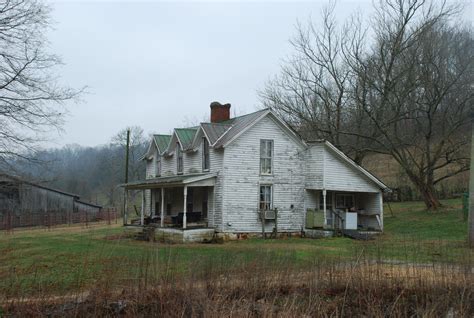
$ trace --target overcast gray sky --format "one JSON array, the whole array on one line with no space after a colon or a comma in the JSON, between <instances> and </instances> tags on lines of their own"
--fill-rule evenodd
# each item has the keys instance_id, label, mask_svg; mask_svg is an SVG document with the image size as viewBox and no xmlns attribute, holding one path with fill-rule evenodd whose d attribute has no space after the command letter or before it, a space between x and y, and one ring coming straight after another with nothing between
<instances>
[{"instance_id":1,"label":"overcast gray sky","mask_svg":"<svg viewBox=\"0 0 474 318\"><path fill-rule=\"evenodd\" d=\"M311 15L316 22L326 1L300 2L164 2L153 1L143 2L83 2L62 1L53 3L55 26L49 37L53 51L62 57L65 64L61 71L62 81L73 87L88 86L90 94L84 95L82 104L68 104L69 113L62 135L54 137L53 147L74 143L89 146L107 143L117 131L127 126L136 125L143 127L146 133L166 133L189 122L201 121L208 117L210 101L231 102L234 113L244 114L255 110L259 104L257 90L262 87L267 79L278 73L281 60L292 52L288 39L294 34L296 20L306 21ZM371 13L371 1L338 1L336 13L341 22L353 11L359 9L367 15Z\"/></svg>"}]
</instances>

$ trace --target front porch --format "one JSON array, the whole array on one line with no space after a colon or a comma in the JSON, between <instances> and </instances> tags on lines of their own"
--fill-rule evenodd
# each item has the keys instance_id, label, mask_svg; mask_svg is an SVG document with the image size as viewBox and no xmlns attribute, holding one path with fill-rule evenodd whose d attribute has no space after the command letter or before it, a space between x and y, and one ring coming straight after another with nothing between
<instances>
[{"instance_id":1,"label":"front porch","mask_svg":"<svg viewBox=\"0 0 474 318\"><path fill-rule=\"evenodd\" d=\"M215 174L191 174L187 175L182 175L166 177L162 177L131 183L124 185L126 191L135 190L141 190L141 197L140 218L134 221L135 225L144 226L152 226L163 229L165 228L178 229L199 229L208 228L213 226L214 208L214 194ZM124 219L124 225L129 224L128 219ZM128 202L125 208L128 212Z\"/></svg>"},{"instance_id":2,"label":"front porch","mask_svg":"<svg viewBox=\"0 0 474 318\"><path fill-rule=\"evenodd\" d=\"M305 202L306 206L305 225L305 229L320 230L322 235L330 235L331 231L338 230L355 231L369 233L383 231L383 213L382 194L379 192L361 192L339 191L331 191L323 189L306 189Z\"/></svg>"}]
</instances>

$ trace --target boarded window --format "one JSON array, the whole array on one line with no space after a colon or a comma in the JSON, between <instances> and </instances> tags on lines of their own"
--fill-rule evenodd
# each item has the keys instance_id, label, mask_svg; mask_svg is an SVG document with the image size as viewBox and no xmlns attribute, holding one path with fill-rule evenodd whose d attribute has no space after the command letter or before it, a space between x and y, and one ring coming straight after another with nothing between
<instances>
[{"instance_id":1,"label":"boarded window","mask_svg":"<svg viewBox=\"0 0 474 318\"><path fill-rule=\"evenodd\" d=\"M182 151L179 143L176 144L177 163L177 172L178 174L182 174L183 172L183 153Z\"/></svg>"},{"instance_id":2,"label":"boarded window","mask_svg":"<svg viewBox=\"0 0 474 318\"><path fill-rule=\"evenodd\" d=\"M263 174L268 175L272 174L272 168L273 146L273 140L260 140L260 173Z\"/></svg>"},{"instance_id":3,"label":"boarded window","mask_svg":"<svg viewBox=\"0 0 474 318\"><path fill-rule=\"evenodd\" d=\"M210 168L210 159L209 148L209 144L208 140L204 137L203 136L202 151L202 167L203 171L208 171Z\"/></svg>"},{"instance_id":4,"label":"boarded window","mask_svg":"<svg viewBox=\"0 0 474 318\"><path fill-rule=\"evenodd\" d=\"M272 198L273 200L272 193L272 186L270 185L261 185L260 188L260 195L259 206L260 210L271 210L273 205Z\"/></svg>"}]
</instances>

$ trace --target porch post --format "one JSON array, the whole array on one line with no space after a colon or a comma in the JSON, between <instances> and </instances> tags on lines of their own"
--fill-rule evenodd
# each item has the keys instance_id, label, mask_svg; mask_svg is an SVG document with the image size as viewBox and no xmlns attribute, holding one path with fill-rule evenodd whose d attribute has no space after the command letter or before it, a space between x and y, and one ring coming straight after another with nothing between
<instances>
[{"instance_id":1,"label":"porch post","mask_svg":"<svg viewBox=\"0 0 474 318\"><path fill-rule=\"evenodd\" d=\"M213 189L212 193L213 197L213 219L212 217L213 222L212 227L215 228L216 228L215 216L216 208L216 201L215 196L216 198L215 186L212 187Z\"/></svg>"},{"instance_id":2,"label":"porch post","mask_svg":"<svg viewBox=\"0 0 474 318\"><path fill-rule=\"evenodd\" d=\"M128 189L125 188L124 193L124 206L123 217L123 221L124 225L127 225L128 221L128 214L127 216L128 208Z\"/></svg>"},{"instance_id":3,"label":"porch post","mask_svg":"<svg viewBox=\"0 0 474 318\"><path fill-rule=\"evenodd\" d=\"M149 210L152 217L155 217L156 215L156 211L155 211L153 206L154 204L154 189L150 189L150 196L149 209L151 210Z\"/></svg>"},{"instance_id":4,"label":"porch post","mask_svg":"<svg viewBox=\"0 0 474 318\"><path fill-rule=\"evenodd\" d=\"M145 190L142 190L142 196L141 213L140 223L143 227L144 223L144 216L145 200Z\"/></svg>"},{"instance_id":5,"label":"porch post","mask_svg":"<svg viewBox=\"0 0 474 318\"><path fill-rule=\"evenodd\" d=\"M323 197L323 208L324 222L324 226L327 226L327 216L326 199L326 193L327 195L326 189L323 189L322 193Z\"/></svg>"},{"instance_id":6,"label":"porch post","mask_svg":"<svg viewBox=\"0 0 474 318\"><path fill-rule=\"evenodd\" d=\"M163 229L164 225L164 187L162 187L161 190L161 212L160 225Z\"/></svg>"},{"instance_id":7,"label":"porch post","mask_svg":"<svg viewBox=\"0 0 474 318\"><path fill-rule=\"evenodd\" d=\"M187 187L185 184L184 189L184 198L183 205L184 203L183 212L183 229L186 229L187 223L186 211L187 203Z\"/></svg>"}]
</instances>

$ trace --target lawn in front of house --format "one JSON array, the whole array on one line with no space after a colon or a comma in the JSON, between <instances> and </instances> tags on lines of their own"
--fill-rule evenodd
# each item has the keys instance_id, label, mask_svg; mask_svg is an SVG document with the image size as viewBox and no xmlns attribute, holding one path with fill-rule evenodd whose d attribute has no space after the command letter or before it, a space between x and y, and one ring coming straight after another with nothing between
<instances>
[{"instance_id":1,"label":"lawn in front of house","mask_svg":"<svg viewBox=\"0 0 474 318\"><path fill-rule=\"evenodd\" d=\"M363 254L365 259L385 261L428 263L436 262L472 263L474 253L466 246L467 225L462 216L460 200L443 201L445 207L435 212L425 211L421 202L391 203L392 214L386 204L385 211L385 232L377 240L366 242L356 241L341 237L321 239L290 238L269 240L250 239L219 244L190 244L174 245L136 241L125 236L123 228L118 225L43 229L17 230L12 233L0 232L0 295L26 295L50 293L62 293L85 290L93 286L111 284L120 285L149 275L154 277L164 275L171 279L176 275L206 276L234 269L238 271L246 270L257 262L266 262L270 266L286 266L308 268L316 262L330 262L335 263L352 262Z\"/></svg>"}]
</instances>

